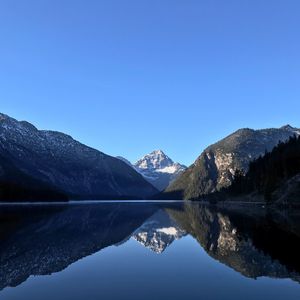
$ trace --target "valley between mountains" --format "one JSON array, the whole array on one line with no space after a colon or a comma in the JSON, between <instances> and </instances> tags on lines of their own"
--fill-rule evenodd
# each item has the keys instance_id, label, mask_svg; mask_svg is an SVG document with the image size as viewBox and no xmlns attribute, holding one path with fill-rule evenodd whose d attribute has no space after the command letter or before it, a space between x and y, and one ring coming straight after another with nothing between
<instances>
[{"instance_id":1,"label":"valley between mountains","mask_svg":"<svg viewBox=\"0 0 300 300\"><path fill-rule=\"evenodd\" d=\"M255 130L246 128L240 129L214 144L207 147L199 156L192 165L188 167L174 161L161 150L156 150L144 156L135 163L130 162L124 157L114 157L80 143L67 134L48 130L39 130L33 125L25 121L19 121L4 114L0 114L0 199L5 202L16 201L60 201L77 200L152 199L159 199L202 200L217 201L229 198L236 199L245 199L250 202L256 199L270 203L280 202L297 204L300 187L300 129L288 125L278 128ZM255 177L263 176L269 180L262 187L250 182L248 173L252 172L255 165ZM238 182L244 182L243 188L237 188Z\"/></svg>"}]
</instances>

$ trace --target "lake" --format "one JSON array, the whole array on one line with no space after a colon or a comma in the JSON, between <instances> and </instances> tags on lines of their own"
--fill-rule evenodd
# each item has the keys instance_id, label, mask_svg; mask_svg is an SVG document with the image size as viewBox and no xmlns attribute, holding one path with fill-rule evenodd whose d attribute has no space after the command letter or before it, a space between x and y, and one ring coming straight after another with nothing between
<instances>
[{"instance_id":1,"label":"lake","mask_svg":"<svg viewBox=\"0 0 300 300\"><path fill-rule=\"evenodd\" d=\"M167 203L149 202L110 202L100 203L45 205L0 205L0 299L10 300L27 299L33 300L121 299L268 299L300 299L300 212L293 210L275 210L260 208L217 208L198 203L182 202Z\"/></svg>"}]
</instances>

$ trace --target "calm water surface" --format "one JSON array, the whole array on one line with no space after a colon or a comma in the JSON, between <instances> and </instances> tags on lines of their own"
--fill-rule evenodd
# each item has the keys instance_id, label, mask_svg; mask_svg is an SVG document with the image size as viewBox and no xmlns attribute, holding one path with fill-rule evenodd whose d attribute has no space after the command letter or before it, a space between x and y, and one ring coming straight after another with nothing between
<instances>
[{"instance_id":1,"label":"calm water surface","mask_svg":"<svg viewBox=\"0 0 300 300\"><path fill-rule=\"evenodd\" d=\"M0 206L0 299L11 300L25 299L36 300L61 299L65 300L122 299L283 299L300 299L300 212L283 210L245 209L219 209L202 205L198 203L97 203L99 204L70 205Z\"/></svg>"}]
</instances>

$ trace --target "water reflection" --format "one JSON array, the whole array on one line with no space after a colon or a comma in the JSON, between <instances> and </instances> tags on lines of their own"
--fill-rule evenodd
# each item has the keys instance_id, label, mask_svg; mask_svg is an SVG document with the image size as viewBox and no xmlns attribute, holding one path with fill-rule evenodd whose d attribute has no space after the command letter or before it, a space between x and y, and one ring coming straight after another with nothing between
<instances>
[{"instance_id":1,"label":"water reflection","mask_svg":"<svg viewBox=\"0 0 300 300\"><path fill-rule=\"evenodd\" d=\"M108 246L125 242L138 227L155 212L156 208L150 205L145 205L141 210L138 205L112 204L106 205L88 205L49 207L20 207L16 209L12 207L2 208L0 217L1 223L0 271L0 289L9 286L17 286L31 275L45 275L61 271L70 264L86 256L96 252Z\"/></svg>"},{"instance_id":2,"label":"water reflection","mask_svg":"<svg viewBox=\"0 0 300 300\"><path fill-rule=\"evenodd\" d=\"M166 250L166 249L170 244L186 235L186 231L182 229L177 223L168 213L165 209L161 208L154 214L144 222L142 226L137 229L132 236L135 240L141 243L142 245L159 254Z\"/></svg>"},{"instance_id":3,"label":"water reflection","mask_svg":"<svg viewBox=\"0 0 300 300\"><path fill-rule=\"evenodd\" d=\"M299 282L300 280L300 262L299 258L300 248L300 216L299 212L295 212L271 210L265 210L261 208L252 208L246 207L226 209L218 209L198 204L186 204L183 209L177 210L168 210L169 214L177 221L181 228L197 239L199 243L211 257L227 265L246 277L255 278L262 276L278 278L290 278Z\"/></svg>"},{"instance_id":4,"label":"water reflection","mask_svg":"<svg viewBox=\"0 0 300 300\"><path fill-rule=\"evenodd\" d=\"M296 211L282 211L247 208L231 209L223 209L206 206L196 203L174 204L120 203L110 204L73 205L20 207L1 207L0 214L0 289L10 286L14 287L19 285L31 275L44 275L62 271L66 267L84 257L92 254L112 245L121 246L131 238L160 255L165 255L168 246L185 236L189 235L196 239L201 247L213 258L247 277L254 278L265 276L276 278L289 278L300 283L300 262L298 258L300 251L300 214Z\"/></svg>"}]
</instances>

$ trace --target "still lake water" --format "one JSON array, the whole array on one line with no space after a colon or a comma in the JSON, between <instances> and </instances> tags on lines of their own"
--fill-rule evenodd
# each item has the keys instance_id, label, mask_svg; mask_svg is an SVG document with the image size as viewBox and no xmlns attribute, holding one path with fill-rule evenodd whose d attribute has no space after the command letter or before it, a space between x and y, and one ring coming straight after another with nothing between
<instances>
[{"instance_id":1,"label":"still lake water","mask_svg":"<svg viewBox=\"0 0 300 300\"><path fill-rule=\"evenodd\" d=\"M198 203L125 203L117 203L17 206L0 206L0 299L11 300L26 299L30 300L125 299L286 299L300 299L300 212L283 210L277 211L249 208L227 210L204 206Z\"/></svg>"}]
</instances>

